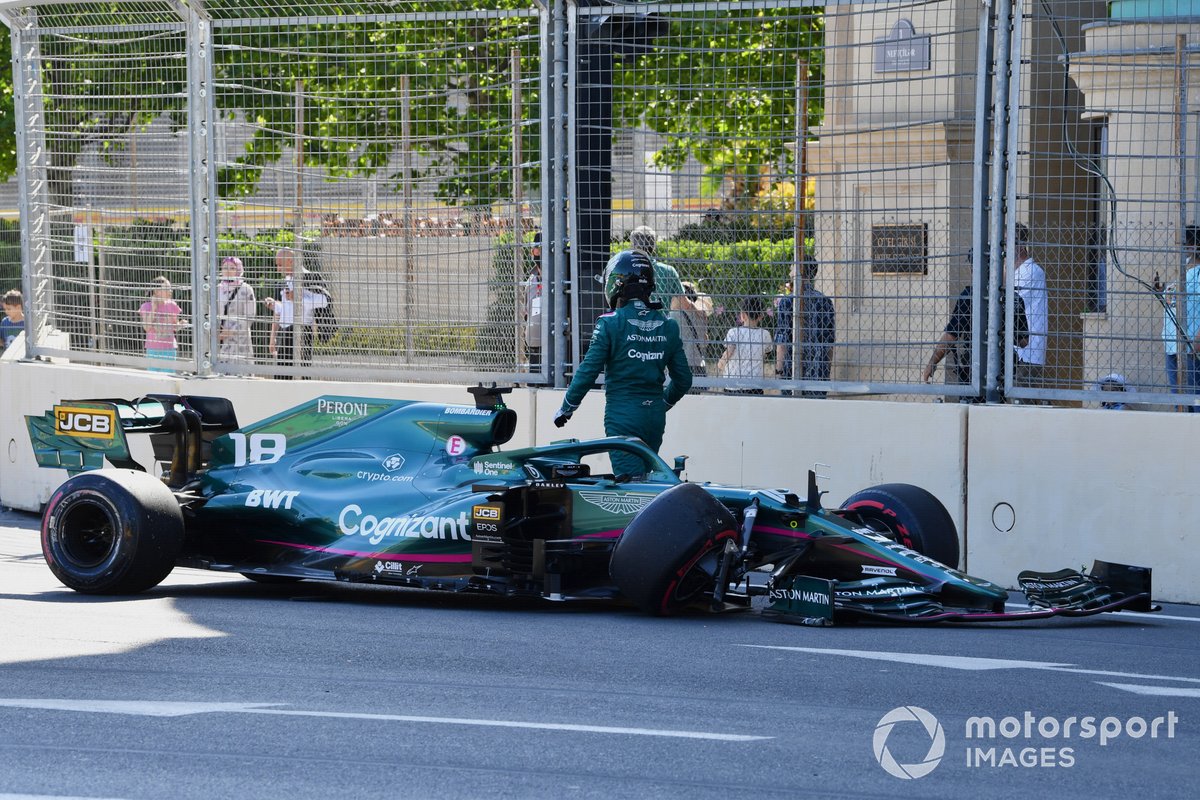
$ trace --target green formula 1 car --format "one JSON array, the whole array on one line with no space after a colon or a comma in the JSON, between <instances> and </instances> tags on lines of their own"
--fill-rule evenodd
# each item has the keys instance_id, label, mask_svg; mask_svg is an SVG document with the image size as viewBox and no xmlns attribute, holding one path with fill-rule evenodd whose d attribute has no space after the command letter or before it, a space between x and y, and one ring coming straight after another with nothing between
<instances>
[{"instance_id":1,"label":"green formula 1 car","mask_svg":"<svg viewBox=\"0 0 1200 800\"><path fill-rule=\"evenodd\" d=\"M160 394L132 400L69 401L27 421L38 463L72 473L44 507L42 549L52 572L72 590L101 594L135 593L157 585L177 565L240 573L261 583L319 579L566 600L624 597L650 613L667 614L698 604L717 609L752 605L752 595L766 595L765 617L820 625L851 617L911 621L1024 619L1055 615L1084 615L1119 609L1150 611L1150 569L1098 562L1092 573L1021 573L1030 609L1007 613L1005 588L959 572L959 541L951 517L932 494L909 484L889 484L858 491L838 509L822 509L814 475L803 494L682 482L682 458L671 468L639 440L616 437L501 451L516 431L516 412L503 404L504 389L475 387L473 403L460 405L324 396L243 428L228 399ZM128 436L148 434L160 478L132 459ZM610 453L634 454L646 468L640 476L604 474Z\"/></svg>"}]
</instances>

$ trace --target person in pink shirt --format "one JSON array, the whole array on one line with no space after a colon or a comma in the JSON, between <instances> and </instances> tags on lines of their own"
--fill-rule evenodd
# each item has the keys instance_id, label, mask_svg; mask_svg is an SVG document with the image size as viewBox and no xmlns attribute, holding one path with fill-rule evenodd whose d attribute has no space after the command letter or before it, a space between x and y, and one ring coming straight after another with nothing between
<instances>
[{"instance_id":1,"label":"person in pink shirt","mask_svg":"<svg viewBox=\"0 0 1200 800\"><path fill-rule=\"evenodd\" d=\"M172 300L172 286L167 278L160 276L152 281L150 299L141 305L139 311L143 328L146 334L145 345L146 356L151 362L150 371L171 373L175 371L173 365L176 359L178 347L176 333L181 326L180 316L181 308Z\"/></svg>"}]
</instances>

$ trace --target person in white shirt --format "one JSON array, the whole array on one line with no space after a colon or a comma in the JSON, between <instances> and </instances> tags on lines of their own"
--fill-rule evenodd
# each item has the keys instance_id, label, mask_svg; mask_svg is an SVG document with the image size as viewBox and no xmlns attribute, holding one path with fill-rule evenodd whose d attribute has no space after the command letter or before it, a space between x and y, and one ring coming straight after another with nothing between
<instances>
[{"instance_id":1,"label":"person in white shirt","mask_svg":"<svg viewBox=\"0 0 1200 800\"><path fill-rule=\"evenodd\" d=\"M726 348L718 363L717 372L726 378L763 380L764 376L764 360L774 345L772 332L759 327L765 313L763 301L758 295L745 298L742 310L737 315L738 326L729 329L724 339ZM734 388L726 389L730 393L746 394L763 394L763 389Z\"/></svg>"},{"instance_id":2,"label":"person in white shirt","mask_svg":"<svg viewBox=\"0 0 1200 800\"><path fill-rule=\"evenodd\" d=\"M1013 275L1014 292L1021 297L1024 304L1028 323L1029 340L1025 346L1017 348L1018 363L1014 365L1014 381L1019 386L1032 386L1041 383L1043 369L1046 362L1049 317L1046 278L1044 270L1034 259L1028 249L1029 229L1024 223L1015 223L1015 269Z\"/></svg>"},{"instance_id":3,"label":"person in white shirt","mask_svg":"<svg viewBox=\"0 0 1200 800\"><path fill-rule=\"evenodd\" d=\"M295 357L295 347L293 326L295 322L295 314L292 285L283 287L281 299L270 304L274 316L270 330L269 343L269 352L277 358L277 363L284 366L293 365L307 366L311 364L315 322L315 311L326 306L328 302L328 296L323 292L305 288L303 301L300 305L301 349L299 361ZM294 376L280 376L281 379L290 379Z\"/></svg>"}]
</instances>

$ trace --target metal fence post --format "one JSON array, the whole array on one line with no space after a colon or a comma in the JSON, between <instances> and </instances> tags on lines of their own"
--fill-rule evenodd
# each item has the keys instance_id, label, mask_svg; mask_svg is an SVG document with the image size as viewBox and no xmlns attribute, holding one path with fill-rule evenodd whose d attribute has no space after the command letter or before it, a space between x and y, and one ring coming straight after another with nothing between
<instances>
[{"instance_id":1,"label":"metal fence post","mask_svg":"<svg viewBox=\"0 0 1200 800\"><path fill-rule=\"evenodd\" d=\"M514 352L516 356L515 368L519 371L526 357L525 338L522 322L525 305L521 287L524 277L523 271L524 261L522 199L522 134L521 125L522 109L520 52L514 47L510 52L510 65L512 76L511 112L513 132L511 148L512 168L512 197L514 312Z\"/></svg>"},{"instance_id":2,"label":"metal fence post","mask_svg":"<svg viewBox=\"0 0 1200 800\"><path fill-rule=\"evenodd\" d=\"M191 235L194 370L201 375L211 374L219 350L218 337L220 325L215 291L217 239L214 122L212 36L212 23L202 9L177 4L177 9L188 23L187 38L189 156L191 171L189 191L189 219Z\"/></svg>"},{"instance_id":3,"label":"metal fence post","mask_svg":"<svg viewBox=\"0 0 1200 800\"><path fill-rule=\"evenodd\" d=\"M988 253L986 294L987 304L987 349L985 395L988 403L1000 401L999 372L1009 363L1006 375L1011 375L1010 359L1002 359L1004 343L998 333L1003 323L1000 292L1002 270L1006 269L1007 249L996 246L1005 240L1006 207L1011 187L1009 176L1010 168L1009 159L1017 156L1009 150L1011 131L1008 121L1017 115L1016 110L1010 108L1010 92L1014 87L1015 78L1009 75L1009 68L1020 55L1013 42L1015 25L1020 21L1014 18L1014 0L1000 0L996 15L997 39L993 62L995 86L992 108L993 130L991 189L991 207L989 217L989 240L992 245ZM1006 339L1011 336L1011 326L1007 326ZM1010 292L1012 287L1008 285L1003 291ZM1012 301L1006 305L1011 309Z\"/></svg>"},{"instance_id":4,"label":"metal fence post","mask_svg":"<svg viewBox=\"0 0 1200 800\"><path fill-rule=\"evenodd\" d=\"M982 3L979 10L977 27L979 39L978 56L976 69L975 126L973 153L972 224L972 310L973 315L970 370L972 394L979 397L985 382L981 367L988 365L981 343L992 339L984 336L985 330L979 323L987 319L982 312L983 298L991 296L985 281L989 275L990 249L984 246L987 236L989 179L995 159L995 149L990 150L992 161L989 162L989 141L995 130L992 126L990 108L992 93L992 79L999 50L996 44L991 3Z\"/></svg>"},{"instance_id":5,"label":"metal fence post","mask_svg":"<svg viewBox=\"0 0 1200 800\"><path fill-rule=\"evenodd\" d=\"M37 10L30 8L11 19L12 54L14 62L14 96L19 185L19 211L22 222L22 285L28 314L26 352L36 357L52 323L54 309L48 175L49 157L45 139L45 103L41 74L42 59L37 23Z\"/></svg>"},{"instance_id":6,"label":"metal fence post","mask_svg":"<svg viewBox=\"0 0 1200 800\"><path fill-rule=\"evenodd\" d=\"M566 41L568 26L566 0L554 0L548 26L553 49L552 59L547 59L551 92L543 92L543 152L548 152L550 158L543 158L543 165L553 165L549 182L543 169L543 211L546 240L550 245L549 253L551 270L544 277L544 286L552 286L550 314L546 319L554 321L551 333L553 385L560 388L567 386L565 374L568 337L577 342L577 328L572 329L574 318L567 303L567 282L571 274L566 246L569 227L566 200L570 191L567 158L570 138L567 119L570 73ZM550 104L544 102L548 93L551 98Z\"/></svg>"}]
</instances>

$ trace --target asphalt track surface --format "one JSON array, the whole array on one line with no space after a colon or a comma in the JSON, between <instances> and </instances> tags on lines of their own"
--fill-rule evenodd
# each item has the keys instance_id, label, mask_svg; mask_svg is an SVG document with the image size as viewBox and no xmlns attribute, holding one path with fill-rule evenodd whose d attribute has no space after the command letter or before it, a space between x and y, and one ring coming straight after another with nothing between
<instances>
[{"instance_id":1,"label":"asphalt track surface","mask_svg":"<svg viewBox=\"0 0 1200 800\"><path fill-rule=\"evenodd\" d=\"M1200 608L1170 605L1156 616L1126 614L1005 626L851 626L817 629L769 623L750 613L655 619L616 605L569 605L317 583L267 587L234 577L181 568L157 589L135 598L91 598L68 591L53 578L40 557L36 517L0 513L0 797L78 798L578 797L1009 798L1195 797L1200 721ZM971 718L992 718L998 729L966 738Z\"/></svg>"}]
</instances>

